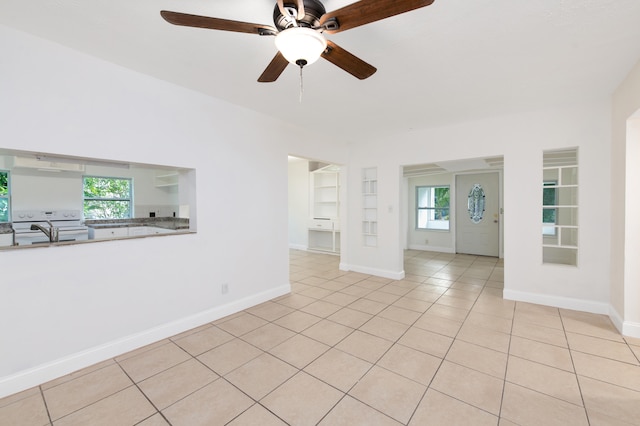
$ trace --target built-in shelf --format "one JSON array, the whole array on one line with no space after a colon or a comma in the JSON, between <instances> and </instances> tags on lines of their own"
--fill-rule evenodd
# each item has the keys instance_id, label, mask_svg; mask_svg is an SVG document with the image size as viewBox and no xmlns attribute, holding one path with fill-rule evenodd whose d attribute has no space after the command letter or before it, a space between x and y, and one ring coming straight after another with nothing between
<instances>
[{"instance_id":1,"label":"built-in shelf","mask_svg":"<svg viewBox=\"0 0 640 426\"><path fill-rule=\"evenodd\" d=\"M310 219L308 229L308 249L316 251L320 251L332 253L339 253L340 249L340 228L339 223L340 201L340 187L339 183L340 177L340 167L333 165L329 165L310 172Z\"/></svg>"},{"instance_id":2,"label":"built-in shelf","mask_svg":"<svg viewBox=\"0 0 640 426\"><path fill-rule=\"evenodd\" d=\"M179 181L179 174L175 172L171 172L173 173L159 174L155 176L155 187L168 187L177 186Z\"/></svg>"},{"instance_id":3,"label":"built-in shelf","mask_svg":"<svg viewBox=\"0 0 640 426\"><path fill-rule=\"evenodd\" d=\"M363 245L367 247L377 247L378 226L377 195L378 191L377 168L372 167L370 168L363 168L362 173L362 231Z\"/></svg>"},{"instance_id":4,"label":"built-in shelf","mask_svg":"<svg viewBox=\"0 0 640 426\"><path fill-rule=\"evenodd\" d=\"M578 253L578 169L577 148L559 151L545 151L543 155L543 222L542 226L543 242L543 263L563 264L576 266Z\"/></svg>"}]
</instances>

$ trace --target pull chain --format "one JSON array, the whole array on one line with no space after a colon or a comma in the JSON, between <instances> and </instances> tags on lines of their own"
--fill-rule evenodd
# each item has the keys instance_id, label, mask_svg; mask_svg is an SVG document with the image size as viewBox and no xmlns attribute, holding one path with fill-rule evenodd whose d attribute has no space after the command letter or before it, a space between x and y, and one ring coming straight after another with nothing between
<instances>
[{"instance_id":1,"label":"pull chain","mask_svg":"<svg viewBox=\"0 0 640 426\"><path fill-rule=\"evenodd\" d=\"M302 103L303 87L303 77L302 72L303 68L307 63L307 61L303 59L296 60L296 64L299 65L300 69L300 87L299 102Z\"/></svg>"},{"instance_id":2,"label":"pull chain","mask_svg":"<svg viewBox=\"0 0 640 426\"><path fill-rule=\"evenodd\" d=\"M303 93L303 74L302 72L303 68L304 67L300 66L300 85L299 102L302 103Z\"/></svg>"}]
</instances>

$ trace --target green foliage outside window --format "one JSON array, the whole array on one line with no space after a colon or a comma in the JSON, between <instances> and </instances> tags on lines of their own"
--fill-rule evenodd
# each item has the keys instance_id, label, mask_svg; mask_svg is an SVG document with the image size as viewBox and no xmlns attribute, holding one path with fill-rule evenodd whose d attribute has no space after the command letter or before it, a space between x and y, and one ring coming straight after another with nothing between
<instances>
[{"instance_id":1,"label":"green foliage outside window","mask_svg":"<svg viewBox=\"0 0 640 426\"><path fill-rule=\"evenodd\" d=\"M132 184L131 179L88 176L84 178L84 217L87 219L122 219L131 217L132 195Z\"/></svg>"},{"instance_id":2,"label":"green foliage outside window","mask_svg":"<svg viewBox=\"0 0 640 426\"><path fill-rule=\"evenodd\" d=\"M448 230L450 217L450 190L449 186L417 186L416 191L416 229L431 229Z\"/></svg>"},{"instance_id":3,"label":"green foliage outside window","mask_svg":"<svg viewBox=\"0 0 640 426\"><path fill-rule=\"evenodd\" d=\"M554 182L545 182L543 189L543 223L556 223L556 208L544 208L544 206L554 206L557 204L556 197L556 187L547 187L550 186L554 186L557 184Z\"/></svg>"},{"instance_id":4,"label":"green foliage outside window","mask_svg":"<svg viewBox=\"0 0 640 426\"><path fill-rule=\"evenodd\" d=\"M8 172L0 172L0 222L8 222L9 218L9 199L8 176Z\"/></svg>"},{"instance_id":5,"label":"green foliage outside window","mask_svg":"<svg viewBox=\"0 0 640 426\"><path fill-rule=\"evenodd\" d=\"M434 210L435 208L435 220L449 220L449 214L450 194L449 187L435 187L433 189L435 197Z\"/></svg>"}]
</instances>

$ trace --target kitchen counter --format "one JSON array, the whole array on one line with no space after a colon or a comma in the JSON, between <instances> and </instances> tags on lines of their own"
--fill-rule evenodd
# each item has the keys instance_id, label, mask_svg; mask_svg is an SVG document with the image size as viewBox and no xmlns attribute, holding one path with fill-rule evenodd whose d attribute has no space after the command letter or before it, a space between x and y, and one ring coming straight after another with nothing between
<instances>
[{"instance_id":1,"label":"kitchen counter","mask_svg":"<svg viewBox=\"0 0 640 426\"><path fill-rule=\"evenodd\" d=\"M168 217L169 218L149 218L110 220L86 220L83 224L89 228L89 240L66 241L29 245L14 245L12 223L0 223L0 252L9 249L30 249L40 247L60 246L80 244L111 240L117 240L125 238L142 238L150 236L184 235L195 233L189 229L189 219Z\"/></svg>"},{"instance_id":2,"label":"kitchen counter","mask_svg":"<svg viewBox=\"0 0 640 426\"><path fill-rule=\"evenodd\" d=\"M162 218L142 218L120 219L91 219L85 220L84 224L88 227L96 229L112 228L135 227L146 226L162 228L172 230L189 230L189 218L182 218L164 217Z\"/></svg>"},{"instance_id":3,"label":"kitchen counter","mask_svg":"<svg viewBox=\"0 0 640 426\"><path fill-rule=\"evenodd\" d=\"M189 233L189 219L171 218L140 218L112 220L86 220L85 224L88 228L88 236L89 240L107 240L158 235L164 234Z\"/></svg>"}]
</instances>

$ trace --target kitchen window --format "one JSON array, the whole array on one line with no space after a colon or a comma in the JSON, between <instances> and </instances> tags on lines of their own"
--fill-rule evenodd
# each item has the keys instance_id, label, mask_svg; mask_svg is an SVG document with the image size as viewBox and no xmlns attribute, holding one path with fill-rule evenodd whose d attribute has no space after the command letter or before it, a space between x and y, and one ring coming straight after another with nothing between
<instances>
[{"instance_id":1,"label":"kitchen window","mask_svg":"<svg viewBox=\"0 0 640 426\"><path fill-rule=\"evenodd\" d=\"M83 180L84 202L84 206L83 210L85 219L123 219L132 217L132 180L129 178L122 178L91 176L85 176Z\"/></svg>"},{"instance_id":2,"label":"kitchen window","mask_svg":"<svg viewBox=\"0 0 640 426\"><path fill-rule=\"evenodd\" d=\"M449 226L450 212L449 208L450 198L450 187L448 186L420 186L416 187L416 228L427 230L449 230Z\"/></svg>"},{"instance_id":3,"label":"kitchen window","mask_svg":"<svg viewBox=\"0 0 640 426\"><path fill-rule=\"evenodd\" d=\"M9 222L9 215L10 207L9 202L10 198L9 175L9 171L0 171L0 222Z\"/></svg>"}]
</instances>

